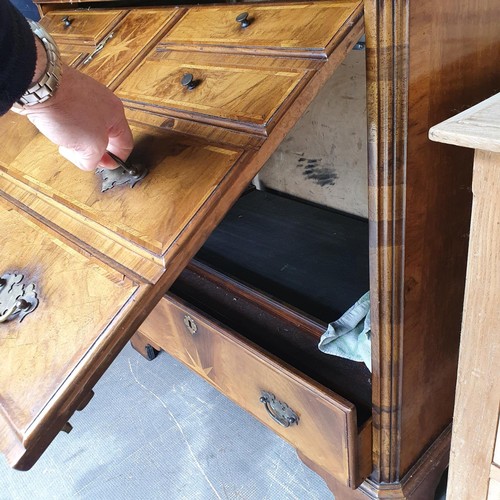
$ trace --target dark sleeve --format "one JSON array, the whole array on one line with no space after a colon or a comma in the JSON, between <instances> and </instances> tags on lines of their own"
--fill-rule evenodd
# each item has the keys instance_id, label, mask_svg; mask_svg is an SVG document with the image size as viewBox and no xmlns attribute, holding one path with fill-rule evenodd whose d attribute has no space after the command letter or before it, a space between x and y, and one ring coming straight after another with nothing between
<instances>
[{"instance_id":1,"label":"dark sleeve","mask_svg":"<svg viewBox=\"0 0 500 500\"><path fill-rule=\"evenodd\" d=\"M19 99L28 88L34 75L36 62L36 48L33 34L26 20L8 0L0 0L0 115L7 112L15 101Z\"/></svg>"}]
</instances>

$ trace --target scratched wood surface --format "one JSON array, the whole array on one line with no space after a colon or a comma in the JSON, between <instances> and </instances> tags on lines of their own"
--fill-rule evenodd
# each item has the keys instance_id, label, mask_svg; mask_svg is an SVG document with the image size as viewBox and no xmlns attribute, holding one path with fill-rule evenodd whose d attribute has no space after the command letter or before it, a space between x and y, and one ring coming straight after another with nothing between
<instances>
[{"instance_id":1,"label":"scratched wood surface","mask_svg":"<svg viewBox=\"0 0 500 500\"><path fill-rule=\"evenodd\" d=\"M218 55L193 52L171 51L156 51L152 52L118 88L116 94L130 106L163 112L167 114L176 113L200 121L209 121L227 127L244 127L249 125L265 127L279 108L307 75L307 65L299 62L296 69L293 61L268 58L256 58L245 56L230 56L222 58ZM180 84L184 74L192 74L197 87L190 90Z\"/></svg>"},{"instance_id":2,"label":"scratched wood surface","mask_svg":"<svg viewBox=\"0 0 500 500\"><path fill-rule=\"evenodd\" d=\"M54 37L57 42L66 42L76 45L96 45L104 36L108 34L117 23L125 16L127 11L123 10L87 11L62 10L48 13L40 21L44 28ZM68 27L62 19L68 17L70 24Z\"/></svg>"},{"instance_id":3,"label":"scratched wood surface","mask_svg":"<svg viewBox=\"0 0 500 500\"><path fill-rule=\"evenodd\" d=\"M140 328L141 334L194 370L224 394L244 408L318 464L330 470L344 485L355 487L369 471L369 462L363 462L368 468L360 471L358 461L358 431L356 423L356 410L353 404L304 376L282 362L215 321L211 320L176 297L168 295L158 305ZM299 417L298 425L291 425L285 428L270 417L260 399L262 390L273 393L278 400L288 405ZM371 425L366 425L361 432L360 438L368 447L371 441ZM194 334L186 325L186 320L197 327ZM325 439L325 432L328 428L328 439Z\"/></svg>"},{"instance_id":4,"label":"scratched wood surface","mask_svg":"<svg viewBox=\"0 0 500 500\"><path fill-rule=\"evenodd\" d=\"M13 466L22 460L26 449L32 447L39 438L34 431L39 425L46 426L49 435L52 423L44 416L56 408L60 410L67 403L61 396L70 380L75 384L72 390L78 392L78 382L81 374L80 368L107 339L113 332L120 321L116 314L130 311L131 301L141 297L140 287L116 271L86 254L33 219L20 212L12 205L0 198L0 224L2 228L2 254L0 275L7 272L23 274L26 285L35 283L39 301L38 307L20 322L15 318L0 325L0 350L2 357L0 376L0 448Z\"/></svg>"},{"instance_id":5,"label":"scratched wood surface","mask_svg":"<svg viewBox=\"0 0 500 500\"><path fill-rule=\"evenodd\" d=\"M259 4L245 4L238 6L197 7L191 8L180 22L163 38L162 43L166 45L180 45L188 47L199 46L209 50L216 47L226 51L230 49L242 50L251 49L257 53L281 51L315 57L325 57L325 52L328 46L345 24L351 24L361 16L363 2L355 1L340 1L336 2L316 2L263 5ZM244 29L236 20L236 16L247 11L250 25Z\"/></svg>"}]
</instances>

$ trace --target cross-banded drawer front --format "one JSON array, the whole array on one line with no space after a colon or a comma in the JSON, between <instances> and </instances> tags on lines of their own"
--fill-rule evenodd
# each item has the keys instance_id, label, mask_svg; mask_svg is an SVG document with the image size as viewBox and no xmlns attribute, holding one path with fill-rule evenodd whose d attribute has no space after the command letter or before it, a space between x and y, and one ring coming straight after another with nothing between
<instances>
[{"instance_id":1,"label":"cross-banded drawer front","mask_svg":"<svg viewBox=\"0 0 500 500\"><path fill-rule=\"evenodd\" d=\"M362 2L354 1L341 1L337 2L325 2L290 4L244 4L240 6L193 7L164 38L161 42L166 45L200 46L208 49L217 47L234 48L241 50L250 49L251 52L270 51L302 52L302 55L317 57L324 55L335 36L346 25L351 25L362 13Z\"/></svg>"},{"instance_id":2,"label":"cross-banded drawer front","mask_svg":"<svg viewBox=\"0 0 500 500\"><path fill-rule=\"evenodd\" d=\"M163 9L159 10L142 10L129 12L120 24L114 28L105 44L98 50L86 56L78 69L104 84L113 88L118 83L120 74L126 69L130 71L132 62L140 58L142 54L146 53L166 29L179 9Z\"/></svg>"},{"instance_id":3,"label":"cross-banded drawer front","mask_svg":"<svg viewBox=\"0 0 500 500\"><path fill-rule=\"evenodd\" d=\"M141 286L71 244L63 236L51 232L39 221L26 215L0 197L0 224L2 228L2 256L0 268L0 350L2 357L0 376L0 451L5 453L11 465L21 469L29 468L39 456L52 437L62 428L69 401L79 398L87 377L86 369L87 363L96 363L96 351L116 336L121 319L142 296ZM69 380L74 380L74 386L67 385Z\"/></svg>"},{"instance_id":4,"label":"cross-banded drawer front","mask_svg":"<svg viewBox=\"0 0 500 500\"><path fill-rule=\"evenodd\" d=\"M49 33L59 42L66 42L71 44L90 45L96 45L105 36L109 33L112 29L125 15L127 11L113 10L111 11L107 10L105 11L53 11L44 16L40 22Z\"/></svg>"},{"instance_id":5,"label":"cross-banded drawer front","mask_svg":"<svg viewBox=\"0 0 500 500\"><path fill-rule=\"evenodd\" d=\"M237 128L263 128L267 126L279 108L298 86L308 72L302 68L294 69L290 64L286 67L268 59L236 56L222 58L213 54L202 54L193 52L155 51L117 88L117 95L132 107L143 108L162 113L183 116L197 120L207 121Z\"/></svg>"},{"instance_id":6,"label":"cross-banded drawer front","mask_svg":"<svg viewBox=\"0 0 500 500\"><path fill-rule=\"evenodd\" d=\"M190 367L224 394L256 417L295 447L302 454L329 470L334 477L344 484L353 486L358 484L360 471L357 464L358 448L358 430L356 424L356 411L353 405L341 397L307 378L220 323L215 322L173 295L167 294L156 307L140 328L141 334L158 346ZM370 428L366 427L360 431L365 439L370 440ZM325 430L329 436L325 440Z\"/></svg>"}]
</instances>

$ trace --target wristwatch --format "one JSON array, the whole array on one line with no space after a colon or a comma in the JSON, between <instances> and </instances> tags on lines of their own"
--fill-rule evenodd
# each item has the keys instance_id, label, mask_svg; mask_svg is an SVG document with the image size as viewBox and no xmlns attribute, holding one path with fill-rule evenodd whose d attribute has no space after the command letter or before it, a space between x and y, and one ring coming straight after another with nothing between
<instances>
[{"instance_id":1,"label":"wristwatch","mask_svg":"<svg viewBox=\"0 0 500 500\"><path fill-rule=\"evenodd\" d=\"M47 65L45 70L37 82L34 82L16 103L21 106L31 106L44 102L54 95L59 85L62 72L60 53L54 40L49 34L41 25L34 21L27 19L32 31L36 37L40 39L46 51L47 57Z\"/></svg>"}]
</instances>

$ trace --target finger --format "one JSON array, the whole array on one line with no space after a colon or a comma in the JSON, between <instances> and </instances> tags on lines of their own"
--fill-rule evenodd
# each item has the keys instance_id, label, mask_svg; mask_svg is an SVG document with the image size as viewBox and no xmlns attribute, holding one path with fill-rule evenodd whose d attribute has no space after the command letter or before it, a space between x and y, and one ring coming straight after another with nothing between
<instances>
[{"instance_id":1,"label":"finger","mask_svg":"<svg viewBox=\"0 0 500 500\"><path fill-rule=\"evenodd\" d=\"M121 159L121 160L126 161L131 153L134 145L132 133L124 115L122 114L118 121L109 131L109 133L107 149Z\"/></svg>"},{"instance_id":2,"label":"finger","mask_svg":"<svg viewBox=\"0 0 500 500\"><path fill-rule=\"evenodd\" d=\"M61 146L60 145L59 150L60 154L75 165L82 170L87 171L91 171L96 169L99 163L99 161L102 157L102 153L95 149L83 150L78 150Z\"/></svg>"},{"instance_id":3,"label":"finger","mask_svg":"<svg viewBox=\"0 0 500 500\"><path fill-rule=\"evenodd\" d=\"M101 168L113 170L119 167L119 164L109 156L107 152L100 158L99 163L99 167Z\"/></svg>"}]
</instances>

